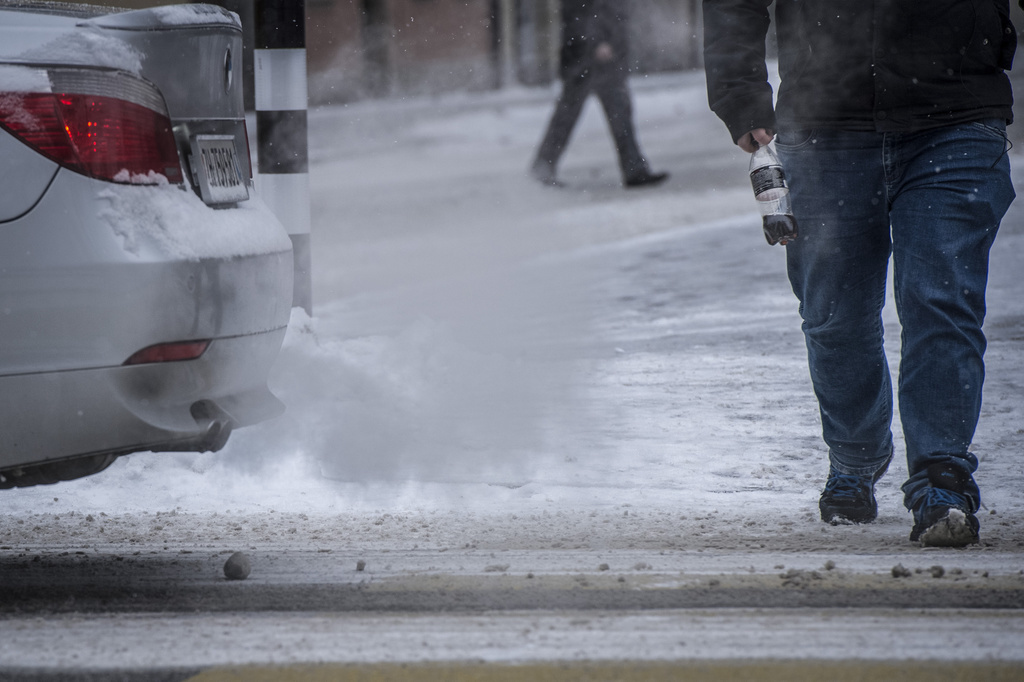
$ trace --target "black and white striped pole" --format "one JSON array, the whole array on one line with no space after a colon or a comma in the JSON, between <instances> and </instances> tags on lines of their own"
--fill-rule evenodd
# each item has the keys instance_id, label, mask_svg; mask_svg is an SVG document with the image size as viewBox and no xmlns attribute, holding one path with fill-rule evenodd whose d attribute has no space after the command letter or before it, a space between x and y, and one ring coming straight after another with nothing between
<instances>
[{"instance_id":1,"label":"black and white striped pole","mask_svg":"<svg viewBox=\"0 0 1024 682\"><path fill-rule=\"evenodd\" d=\"M257 133L258 193L287 229L293 244L295 266L293 304L312 315L312 294L310 237L311 227L308 158L307 111L308 103L305 34L305 0L255 0L254 89Z\"/></svg>"}]
</instances>

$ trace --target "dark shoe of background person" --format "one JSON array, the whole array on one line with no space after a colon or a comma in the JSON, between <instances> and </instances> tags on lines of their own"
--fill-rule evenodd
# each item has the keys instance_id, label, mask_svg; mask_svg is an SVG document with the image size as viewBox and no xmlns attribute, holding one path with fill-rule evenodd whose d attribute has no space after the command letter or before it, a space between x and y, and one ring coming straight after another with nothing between
<instances>
[{"instance_id":1,"label":"dark shoe of background person","mask_svg":"<svg viewBox=\"0 0 1024 682\"><path fill-rule=\"evenodd\" d=\"M944 547L962 547L979 542L979 522L975 515L977 508L975 501L966 491L971 478L964 470L954 464L942 463L933 465L927 469L930 485L914 505L913 512L915 523L910 536L910 541L920 541L923 546Z\"/></svg>"},{"instance_id":2,"label":"dark shoe of background person","mask_svg":"<svg viewBox=\"0 0 1024 682\"><path fill-rule=\"evenodd\" d=\"M537 160L531 166L528 174L543 185L554 187L563 187L564 185L557 179L554 168L551 164L542 160Z\"/></svg>"},{"instance_id":3,"label":"dark shoe of background person","mask_svg":"<svg viewBox=\"0 0 1024 682\"><path fill-rule=\"evenodd\" d=\"M829 475L823 492L819 501L819 508L822 520L832 525L863 523L871 523L877 516L877 505L874 494L875 483L885 474L892 456L874 475L863 476L843 474L830 466Z\"/></svg>"},{"instance_id":4,"label":"dark shoe of background person","mask_svg":"<svg viewBox=\"0 0 1024 682\"><path fill-rule=\"evenodd\" d=\"M631 176L625 179L624 184L627 188L632 188L657 185L663 182L669 177L669 173L665 172L654 172L644 171L644 172Z\"/></svg>"}]
</instances>

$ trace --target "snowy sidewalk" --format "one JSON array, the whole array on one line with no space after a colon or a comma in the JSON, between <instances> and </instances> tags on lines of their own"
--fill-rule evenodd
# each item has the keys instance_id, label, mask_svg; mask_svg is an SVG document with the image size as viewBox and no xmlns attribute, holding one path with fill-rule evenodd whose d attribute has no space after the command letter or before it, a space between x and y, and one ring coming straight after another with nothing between
<instances>
[{"instance_id":1,"label":"snowy sidewalk","mask_svg":"<svg viewBox=\"0 0 1024 682\"><path fill-rule=\"evenodd\" d=\"M388 514L435 520L454 538L465 528L499 524L511 546L544 547L567 528L559 513L573 517L571 536L592 547L628 544L675 552L691 547L721 551L906 555L923 567L954 557L966 565L1008 571L1024 557L1024 397L1024 212L1013 207L992 255L987 396L975 445L984 500L981 546L960 552L924 551L906 541L911 523L898 490L906 471L900 455L879 487L880 519L870 526L829 527L818 521L817 499L828 467L807 375L795 301L785 280L783 251L765 245L745 177L746 161L705 106L702 79L689 73L636 87L636 109L641 141L655 168L672 171L670 182L656 189L625 191L619 185L612 146L595 103L590 103L563 164L564 191L539 187L524 174L549 112L550 98L536 91L397 102L367 102L311 112L315 320L296 315L271 386L290 408L281 419L237 432L221 454L132 455L93 479L4 495L7 519L78 512L118 514L128 537L151 524L154 514L178 511L205 528L204 513L225 511L280 531L274 514L303 514L340 544L374 540L373 520ZM893 368L898 367L898 323L890 303L885 319ZM325 530L348 522L369 532L343 537ZM399 543L419 540L407 527L389 537ZM260 536L247 528L236 535L243 544Z\"/></svg>"}]
</instances>

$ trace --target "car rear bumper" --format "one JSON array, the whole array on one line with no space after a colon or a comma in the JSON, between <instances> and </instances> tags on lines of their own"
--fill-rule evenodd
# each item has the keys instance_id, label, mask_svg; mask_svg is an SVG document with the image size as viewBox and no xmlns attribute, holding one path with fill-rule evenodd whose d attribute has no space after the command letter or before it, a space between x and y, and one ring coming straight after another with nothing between
<instances>
[{"instance_id":1,"label":"car rear bumper","mask_svg":"<svg viewBox=\"0 0 1024 682\"><path fill-rule=\"evenodd\" d=\"M4 248L0 253L0 376L119 366L135 353L153 344L244 336L287 326L292 302L293 261L290 241L284 227L257 198L238 207L219 211L206 206L190 192L173 186L149 187L121 186L98 182L61 169L42 201L25 217L0 225Z\"/></svg>"},{"instance_id":2,"label":"car rear bumper","mask_svg":"<svg viewBox=\"0 0 1024 682\"><path fill-rule=\"evenodd\" d=\"M221 448L233 428L252 424L282 413L285 407L267 388L268 373L281 346L286 328L256 334L215 339L201 357L190 361L31 374L0 377L0 391L5 427L0 433L0 469L87 455L122 454L137 451L207 451Z\"/></svg>"}]
</instances>

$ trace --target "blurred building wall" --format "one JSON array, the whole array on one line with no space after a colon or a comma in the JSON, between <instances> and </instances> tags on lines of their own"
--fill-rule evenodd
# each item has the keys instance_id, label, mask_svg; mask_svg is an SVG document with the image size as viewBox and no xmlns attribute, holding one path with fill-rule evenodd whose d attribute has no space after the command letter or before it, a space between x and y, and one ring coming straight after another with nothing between
<instances>
[{"instance_id":1,"label":"blurred building wall","mask_svg":"<svg viewBox=\"0 0 1024 682\"><path fill-rule=\"evenodd\" d=\"M374 96L434 93L455 90L475 90L495 88L508 83L503 76L511 70L516 81L530 83L547 82L551 77L551 5L558 0L307 0L307 40L310 68L310 96L314 101L335 102ZM510 51L503 42L510 35L515 44Z\"/></svg>"},{"instance_id":2,"label":"blurred building wall","mask_svg":"<svg viewBox=\"0 0 1024 682\"><path fill-rule=\"evenodd\" d=\"M486 89L515 84L544 85L556 77L560 38L560 0L306 0L310 96L312 103L344 102L371 97ZM639 74L701 67L700 0L618 0L632 3L631 37L633 67ZM253 0L215 0L241 14Z\"/></svg>"},{"instance_id":3,"label":"blurred building wall","mask_svg":"<svg viewBox=\"0 0 1024 682\"><path fill-rule=\"evenodd\" d=\"M311 80L310 97L315 101L343 101L370 96L428 93L460 89L474 90L512 84L537 85L550 82L557 75L557 59L560 37L559 0L307 0L307 30ZM641 73L700 68L699 0L618 0L633 3L631 31L633 68ZM502 44L509 37L513 45Z\"/></svg>"},{"instance_id":4,"label":"blurred building wall","mask_svg":"<svg viewBox=\"0 0 1024 682\"><path fill-rule=\"evenodd\" d=\"M640 73L648 73L702 68L702 37L700 0L632 0L631 23L631 54L634 69Z\"/></svg>"}]
</instances>

